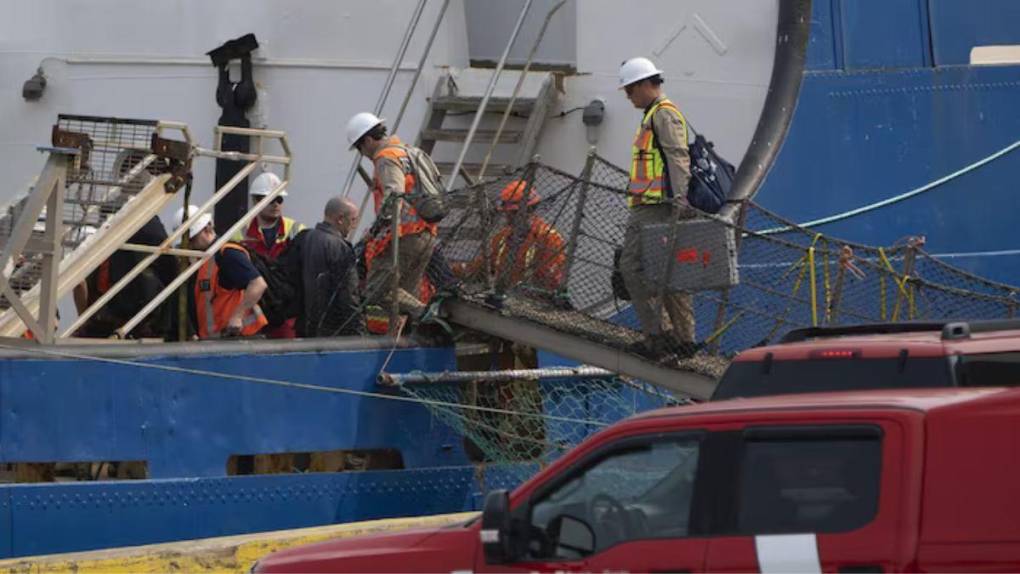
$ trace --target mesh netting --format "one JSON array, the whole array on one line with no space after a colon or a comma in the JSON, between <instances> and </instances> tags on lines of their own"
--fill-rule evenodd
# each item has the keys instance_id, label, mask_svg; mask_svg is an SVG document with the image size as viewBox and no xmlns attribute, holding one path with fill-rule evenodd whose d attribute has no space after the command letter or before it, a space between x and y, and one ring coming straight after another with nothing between
<instances>
[{"instance_id":1,"label":"mesh netting","mask_svg":"<svg viewBox=\"0 0 1020 574\"><path fill-rule=\"evenodd\" d=\"M1012 318L1017 304L1015 288L977 277L931 257L923 249L923 240L913 238L882 248L853 244L799 227L750 201L740 206L733 221L707 216L681 220L650 240L648 252L677 255L644 262L646 276L659 282L658 297L704 278L713 288L690 287L697 353L646 357L680 370L720 376L734 353L753 346L773 342L791 329L810 326L925 320ZM494 180L453 192L451 213L442 221L438 250L458 277L457 297L619 350L644 339L632 306L613 292L614 255L622 245L630 212L627 205L628 174L596 156L579 178L542 164L532 164ZM403 391L423 400L439 417L459 430L484 460L494 463L525 463L520 478L576 444L605 423L676 400L654 387L613 378L608 379L408 384ZM457 408L435 405L432 401L461 405Z\"/></svg>"},{"instance_id":2,"label":"mesh netting","mask_svg":"<svg viewBox=\"0 0 1020 574\"><path fill-rule=\"evenodd\" d=\"M465 446L471 458L477 462L508 465L509 471L517 480L526 479L538 468L552 461L606 425L639 412L684 402L653 386L613 377L597 378L548 378L507 381L478 380L470 382L434 382L402 385L404 392L421 400L442 420L450 425L465 437ZM455 408L449 404L463 405Z\"/></svg>"},{"instance_id":3,"label":"mesh netting","mask_svg":"<svg viewBox=\"0 0 1020 574\"><path fill-rule=\"evenodd\" d=\"M671 359L678 368L718 375L725 362L718 360L753 345L772 342L791 329L804 326L916 320L1003 318L1013 316L1017 304L1015 288L979 278L925 254L922 240L912 239L884 248L857 245L801 228L751 202L740 207L735 223L705 216L677 223L676 263L662 254L660 263L644 261L647 277L661 284L668 275L671 285L686 284L708 272L706 245L712 238L721 248L711 253L717 271L711 279L714 289L690 288L698 353L691 359ZM537 163L487 183L455 192L457 209L442 222L440 250L462 277L460 297L501 308L502 312L622 349L643 339L633 307L613 294L614 252L621 247L630 211L626 199L627 173L597 157L588 174L577 177ZM529 182L538 202L529 210L500 210L507 185L515 181ZM671 231L666 227L658 244L665 255ZM676 292L676 288L664 287L660 293Z\"/></svg>"},{"instance_id":4,"label":"mesh netting","mask_svg":"<svg viewBox=\"0 0 1020 574\"><path fill-rule=\"evenodd\" d=\"M71 160L66 179L62 215L64 227L62 239L65 256L91 236L155 175L166 171L169 167L150 152L151 137L157 130L157 121L60 115L56 128L77 136L85 142ZM28 291L39 282L42 270L43 255L32 250L31 243L14 262L15 268L10 270L11 285L17 293ZM31 195L31 190L11 201L0 213L0 250L5 246ZM47 215L45 208L33 229L32 236L38 240L43 237ZM8 300L0 295L0 310L10 307Z\"/></svg>"}]
</instances>

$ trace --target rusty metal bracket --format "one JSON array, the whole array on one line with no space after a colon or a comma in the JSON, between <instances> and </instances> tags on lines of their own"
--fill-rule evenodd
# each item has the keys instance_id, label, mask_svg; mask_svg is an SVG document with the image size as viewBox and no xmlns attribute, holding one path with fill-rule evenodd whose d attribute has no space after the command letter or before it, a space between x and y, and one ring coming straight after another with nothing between
<instances>
[{"instance_id":1,"label":"rusty metal bracket","mask_svg":"<svg viewBox=\"0 0 1020 574\"><path fill-rule=\"evenodd\" d=\"M186 142L164 138L156 134L152 134L151 149L152 153L168 161L171 178L165 183L165 191L170 194L175 193L186 185L190 179L193 153L191 145Z\"/></svg>"},{"instance_id":2,"label":"rusty metal bracket","mask_svg":"<svg viewBox=\"0 0 1020 574\"><path fill-rule=\"evenodd\" d=\"M54 125L52 129L51 142L54 147L59 148L72 148L80 151L77 161L77 168L84 171L89 169L89 161L93 144L92 140L88 134L63 130L58 125Z\"/></svg>"}]
</instances>

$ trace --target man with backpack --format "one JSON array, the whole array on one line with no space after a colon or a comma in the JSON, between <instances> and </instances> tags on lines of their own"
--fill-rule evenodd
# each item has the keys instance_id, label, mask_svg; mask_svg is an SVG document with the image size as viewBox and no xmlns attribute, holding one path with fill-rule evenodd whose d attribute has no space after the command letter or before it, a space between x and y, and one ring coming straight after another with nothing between
<instances>
[{"instance_id":1,"label":"man with backpack","mask_svg":"<svg viewBox=\"0 0 1020 574\"><path fill-rule=\"evenodd\" d=\"M199 339L221 338L257 335L269 322L258 305L267 288L267 284L253 264L247 250L237 243L228 242L211 258L206 261L197 273L195 283L195 315L197 322L196 329ZM217 237L210 214L194 215L199 209L194 206L188 206L186 217L184 208L177 210L176 221L178 225L189 224L190 248L197 250L205 250L215 243Z\"/></svg>"},{"instance_id":2,"label":"man with backpack","mask_svg":"<svg viewBox=\"0 0 1020 574\"><path fill-rule=\"evenodd\" d=\"M370 308L366 310L369 332L396 332L397 326L388 324L394 296L400 313L418 320L426 310L426 305L418 298L422 279L435 247L438 221L444 214L438 183L438 171L428 155L416 148L404 145L397 136L388 136L383 120L370 113L360 113L350 118L346 130L350 148L373 160L374 173L372 193L376 217L365 248L364 259L367 269L365 296ZM396 267L392 258L393 220L397 217L398 242ZM400 279L394 295L393 282L395 272Z\"/></svg>"},{"instance_id":3,"label":"man with backpack","mask_svg":"<svg viewBox=\"0 0 1020 574\"><path fill-rule=\"evenodd\" d=\"M695 350L695 327L692 294L663 290L646 279L642 255L643 231L646 227L673 223L679 219L691 219L698 214L688 201L688 188L691 177L691 168L686 119L662 91L662 72L648 59L639 57L625 61L620 70L619 87L636 108L643 110L644 114L633 144L628 199L630 210L621 257L621 272L645 337L629 350L654 359L673 354L683 357L692 355ZM661 293L671 329L663 331L661 312L651 301Z\"/></svg>"},{"instance_id":4,"label":"man with backpack","mask_svg":"<svg viewBox=\"0 0 1020 574\"><path fill-rule=\"evenodd\" d=\"M231 240L244 246L253 256L257 254L263 257L267 266L278 260L291 246L299 234L306 229L304 225L283 215L283 204L288 192L284 190L252 220L245 230L239 231ZM249 193L253 205L259 202L281 184L281 179L273 172L263 172L253 180ZM291 318L270 326L264 333L270 338L279 339L296 337L295 320Z\"/></svg>"}]
</instances>

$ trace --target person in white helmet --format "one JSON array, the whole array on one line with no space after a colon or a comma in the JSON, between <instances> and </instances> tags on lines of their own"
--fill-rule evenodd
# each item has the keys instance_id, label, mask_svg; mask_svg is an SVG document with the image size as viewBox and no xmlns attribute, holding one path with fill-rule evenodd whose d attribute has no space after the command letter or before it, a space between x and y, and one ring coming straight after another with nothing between
<instances>
[{"instance_id":1,"label":"person in white helmet","mask_svg":"<svg viewBox=\"0 0 1020 574\"><path fill-rule=\"evenodd\" d=\"M252 220L247 228L233 237L233 240L256 252L274 261L287 248L289 244L306 226L283 215L283 204L288 194L285 189ZM249 193L253 207L282 183L280 178L272 172L263 172L253 180Z\"/></svg>"},{"instance_id":2,"label":"person in white helmet","mask_svg":"<svg viewBox=\"0 0 1020 574\"><path fill-rule=\"evenodd\" d=\"M399 269L399 285L397 301L401 313L418 319L427 308L419 298L422 279L434 251L437 226L421 218L411 203L403 198L415 188L415 176L408 157L407 148L397 136L388 136L385 121L370 113L358 113L347 124L347 138L352 150L356 149L374 162L374 175L372 193L377 218L366 244L364 258L367 270L365 297L369 306L366 310L366 319L369 331L376 334L393 330L397 327L389 324L388 312L392 303L392 283L394 271L391 250L393 213L400 204L398 253Z\"/></svg>"},{"instance_id":3,"label":"person in white helmet","mask_svg":"<svg viewBox=\"0 0 1020 574\"><path fill-rule=\"evenodd\" d=\"M689 205L686 198L690 177L690 164L686 120L678 108L664 95L662 72L647 58L638 57L625 61L620 68L619 87L633 105L644 112L632 146L628 203L630 209L621 258L621 272L646 339L632 346L631 350L643 355L658 358L671 354L683 357L690 356L696 350L693 299L690 293L665 292L662 304L668 317L669 329L663 330L663 317L651 300L659 294L659 286L648 283L643 272L642 245L642 230L647 226L669 224L677 220L694 217L697 211Z\"/></svg>"},{"instance_id":4,"label":"person in white helmet","mask_svg":"<svg viewBox=\"0 0 1020 574\"><path fill-rule=\"evenodd\" d=\"M218 338L256 335L269 323L258 304L268 285L252 263L246 249L237 243L227 241L217 254L204 263L195 276L194 293L196 330L200 339ZM212 218L209 214L195 215L199 208L188 205L190 248L204 251L214 244L217 237ZM175 213L178 227L184 223L186 211L182 208Z\"/></svg>"},{"instance_id":5,"label":"person in white helmet","mask_svg":"<svg viewBox=\"0 0 1020 574\"><path fill-rule=\"evenodd\" d=\"M257 253L272 261L277 260L295 241L298 235L306 229L304 225L283 215L283 204L288 191L284 190L257 215L243 231L239 231L232 239L252 252ZM255 177L249 191L250 199L253 206L262 200L281 184L281 179L273 172L265 172ZM264 331L267 338L284 339L296 338L296 324L294 319L288 319L280 324L271 326Z\"/></svg>"}]
</instances>

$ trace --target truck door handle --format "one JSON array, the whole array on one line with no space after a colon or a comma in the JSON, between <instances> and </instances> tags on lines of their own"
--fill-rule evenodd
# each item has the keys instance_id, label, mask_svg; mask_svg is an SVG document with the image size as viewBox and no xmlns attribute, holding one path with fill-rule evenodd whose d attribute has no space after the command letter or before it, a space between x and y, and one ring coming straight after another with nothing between
<instances>
[{"instance_id":1,"label":"truck door handle","mask_svg":"<svg viewBox=\"0 0 1020 574\"><path fill-rule=\"evenodd\" d=\"M878 565L855 565L853 566L844 566L839 568L838 571L841 574L869 574L876 573L881 574L883 571L882 567Z\"/></svg>"}]
</instances>

